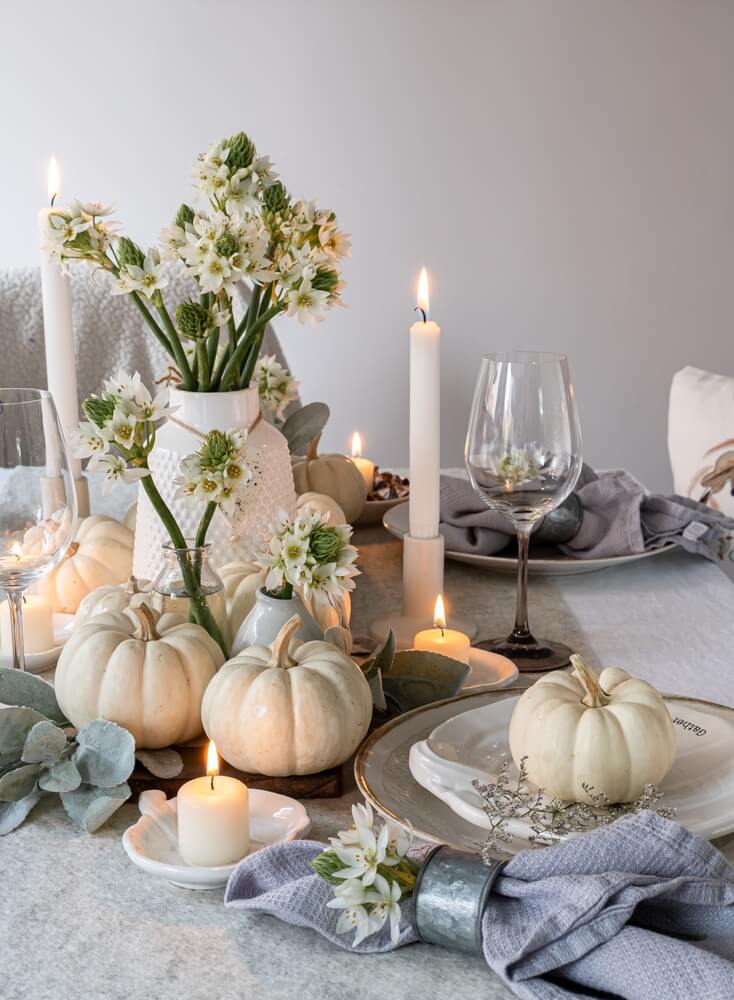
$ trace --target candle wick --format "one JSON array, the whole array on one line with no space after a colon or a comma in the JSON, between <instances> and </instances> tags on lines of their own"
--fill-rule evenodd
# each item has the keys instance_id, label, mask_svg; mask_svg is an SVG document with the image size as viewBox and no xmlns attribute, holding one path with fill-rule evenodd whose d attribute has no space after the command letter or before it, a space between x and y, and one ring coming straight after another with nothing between
<instances>
[{"instance_id":1,"label":"candle wick","mask_svg":"<svg viewBox=\"0 0 734 1000\"><path fill-rule=\"evenodd\" d=\"M427 317L426 312L424 308L420 306L416 306L413 311L419 311L422 315L422 319L423 323L427 323Z\"/></svg>"},{"instance_id":2,"label":"candle wick","mask_svg":"<svg viewBox=\"0 0 734 1000\"><path fill-rule=\"evenodd\" d=\"M55 200L57 196L57 192L54 192L52 196L51 197L50 204L52 208L54 205Z\"/></svg>"},{"instance_id":3,"label":"candle wick","mask_svg":"<svg viewBox=\"0 0 734 1000\"><path fill-rule=\"evenodd\" d=\"M440 629L442 638L446 637L445 636L445 630L443 625L439 624L436 626Z\"/></svg>"},{"instance_id":4,"label":"candle wick","mask_svg":"<svg viewBox=\"0 0 734 1000\"><path fill-rule=\"evenodd\" d=\"M211 789L213 792L214 788L214 778L215 776L212 772L211 779Z\"/></svg>"}]
</instances>

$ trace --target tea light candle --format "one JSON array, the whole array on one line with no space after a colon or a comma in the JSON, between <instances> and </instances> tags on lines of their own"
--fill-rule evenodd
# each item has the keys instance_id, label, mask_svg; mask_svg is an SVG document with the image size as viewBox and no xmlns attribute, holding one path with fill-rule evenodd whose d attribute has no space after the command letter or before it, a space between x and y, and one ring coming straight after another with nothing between
<instances>
[{"instance_id":1,"label":"tea light candle","mask_svg":"<svg viewBox=\"0 0 734 1000\"><path fill-rule=\"evenodd\" d=\"M359 470L364 480L368 497L372 493L374 486L375 464L369 459L362 456L362 443L360 434L356 431L352 437L352 460Z\"/></svg>"},{"instance_id":2,"label":"tea light candle","mask_svg":"<svg viewBox=\"0 0 734 1000\"><path fill-rule=\"evenodd\" d=\"M207 776L191 780L178 789L177 801L179 852L186 863L192 866L211 867L233 863L243 858L249 851L249 798L247 785L232 777L219 775L218 757L215 744L210 740L207 761Z\"/></svg>"},{"instance_id":3,"label":"tea light candle","mask_svg":"<svg viewBox=\"0 0 734 1000\"><path fill-rule=\"evenodd\" d=\"M44 652L54 648L57 644L54 639L52 613L51 605L44 597L27 594L23 596L22 618L23 622L23 644L26 655ZM9 607L7 601L2 601L0 608L0 652L5 656L12 656L12 630Z\"/></svg>"},{"instance_id":4,"label":"tea light candle","mask_svg":"<svg viewBox=\"0 0 734 1000\"><path fill-rule=\"evenodd\" d=\"M446 618L443 599L440 593L436 601L434 613L434 628L420 631L415 635L414 648L431 651L460 661L469 664L470 640L464 632L446 628Z\"/></svg>"}]
</instances>

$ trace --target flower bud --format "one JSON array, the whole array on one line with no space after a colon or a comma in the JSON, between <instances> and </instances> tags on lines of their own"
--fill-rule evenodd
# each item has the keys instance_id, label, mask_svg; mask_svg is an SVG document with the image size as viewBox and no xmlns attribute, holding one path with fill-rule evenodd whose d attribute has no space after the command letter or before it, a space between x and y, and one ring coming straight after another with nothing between
<instances>
[{"instance_id":1,"label":"flower bud","mask_svg":"<svg viewBox=\"0 0 734 1000\"><path fill-rule=\"evenodd\" d=\"M145 255L142 249L130 239L126 237L121 237L117 243L117 253L119 260L121 266L135 266L142 267L145 259Z\"/></svg>"},{"instance_id":2,"label":"flower bud","mask_svg":"<svg viewBox=\"0 0 734 1000\"><path fill-rule=\"evenodd\" d=\"M194 301L180 303L175 312L176 325L182 336L195 340L206 336L209 328L209 312L204 306Z\"/></svg>"},{"instance_id":3,"label":"flower bud","mask_svg":"<svg viewBox=\"0 0 734 1000\"><path fill-rule=\"evenodd\" d=\"M249 138L244 132L239 132L227 139L223 145L230 150L226 163L232 174L242 168L249 167L255 158L255 146Z\"/></svg>"},{"instance_id":4,"label":"flower bud","mask_svg":"<svg viewBox=\"0 0 734 1000\"><path fill-rule=\"evenodd\" d=\"M84 414L93 424L99 428L104 428L113 416L115 405L114 400L105 397L101 397L93 395L82 402L82 410Z\"/></svg>"},{"instance_id":5,"label":"flower bud","mask_svg":"<svg viewBox=\"0 0 734 1000\"><path fill-rule=\"evenodd\" d=\"M342 538L335 527L325 526L316 526L312 532L310 542L310 550L320 565L337 561L342 548Z\"/></svg>"},{"instance_id":6,"label":"flower bud","mask_svg":"<svg viewBox=\"0 0 734 1000\"><path fill-rule=\"evenodd\" d=\"M185 225L193 222L194 217L194 213L193 209L183 202L179 208L175 218L175 224L181 228L185 228Z\"/></svg>"}]
</instances>

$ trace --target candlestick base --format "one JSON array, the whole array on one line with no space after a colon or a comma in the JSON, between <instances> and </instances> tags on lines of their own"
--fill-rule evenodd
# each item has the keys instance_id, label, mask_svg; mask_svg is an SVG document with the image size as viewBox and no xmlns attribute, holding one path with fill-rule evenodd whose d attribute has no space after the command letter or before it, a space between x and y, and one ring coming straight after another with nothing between
<instances>
[{"instance_id":1,"label":"candlestick base","mask_svg":"<svg viewBox=\"0 0 734 1000\"><path fill-rule=\"evenodd\" d=\"M436 597L443 591L444 540L440 535L433 538L417 538L406 534L403 539L403 614L386 615L376 620L369 628L373 638L383 641L392 627L399 648L412 648L416 632L433 627ZM476 626L472 621L454 613L449 605L447 626L465 632L472 639L476 634Z\"/></svg>"},{"instance_id":2,"label":"candlestick base","mask_svg":"<svg viewBox=\"0 0 734 1000\"><path fill-rule=\"evenodd\" d=\"M63 485L63 479L59 476L43 477L41 481L42 497L42 508L44 517L49 517L58 509L65 506L67 501ZM89 488L86 477L81 477L73 481L77 498L78 517L88 517L90 513Z\"/></svg>"}]
</instances>

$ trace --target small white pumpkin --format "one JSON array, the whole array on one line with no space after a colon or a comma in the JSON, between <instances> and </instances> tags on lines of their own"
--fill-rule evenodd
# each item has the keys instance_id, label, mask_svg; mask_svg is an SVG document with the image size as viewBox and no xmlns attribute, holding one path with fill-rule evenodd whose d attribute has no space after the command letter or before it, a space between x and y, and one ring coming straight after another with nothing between
<instances>
[{"instance_id":1,"label":"small white pumpkin","mask_svg":"<svg viewBox=\"0 0 734 1000\"><path fill-rule=\"evenodd\" d=\"M220 648L204 629L173 614L160 615L144 604L124 612L107 612L76 625L61 654L55 674L55 691L63 713L78 728L99 717L113 721L132 732L138 748L156 749L189 740L201 734L201 702L206 687L224 661Z\"/></svg>"},{"instance_id":2,"label":"small white pumpkin","mask_svg":"<svg viewBox=\"0 0 734 1000\"><path fill-rule=\"evenodd\" d=\"M41 594L49 600L54 611L75 614L84 596L102 585L120 585L127 580L132 570L134 536L132 531L114 519L94 514L79 521L74 539L61 562L48 574L32 587L32 592Z\"/></svg>"},{"instance_id":3,"label":"small white pumpkin","mask_svg":"<svg viewBox=\"0 0 734 1000\"><path fill-rule=\"evenodd\" d=\"M307 492L300 495L297 499L297 507L299 511L307 506L311 506L315 510L320 513L330 513L329 523L339 525L347 523L344 511L336 500L325 494L313 492Z\"/></svg>"},{"instance_id":4,"label":"small white pumpkin","mask_svg":"<svg viewBox=\"0 0 734 1000\"><path fill-rule=\"evenodd\" d=\"M146 603L155 608L155 595L152 591L152 582L145 580L139 580L131 574L124 586L106 585L97 588L82 599L76 614L76 622L88 619L96 615L111 611L122 612L130 608Z\"/></svg>"},{"instance_id":5,"label":"small white pumpkin","mask_svg":"<svg viewBox=\"0 0 734 1000\"><path fill-rule=\"evenodd\" d=\"M598 677L575 653L571 658L574 673L557 672L543 676L522 695L514 709L509 728L509 744L513 759L518 766L524 756L529 779L550 796L566 800L594 803L586 788L605 795L610 803L629 802L639 797L647 784L658 784L670 770L676 753L676 739L673 725L663 698L653 686L619 668L605 668Z\"/></svg>"},{"instance_id":6,"label":"small white pumpkin","mask_svg":"<svg viewBox=\"0 0 734 1000\"><path fill-rule=\"evenodd\" d=\"M267 571L253 562L244 561L227 563L219 569L219 575L224 584L226 601L229 639L233 639L242 623L254 606L258 590L265 585Z\"/></svg>"},{"instance_id":7,"label":"small white pumpkin","mask_svg":"<svg viewBox=\"0 0 734 1000\"><path fill-rule=\"evenodd\" d=\"M357 747L367 732L372 714L372 697L369 685L359 668L344 652L323 641L289 644L300 623L299 615L294 615L283 627L271 647L255 646L246 649L227 663L212 681L206 691L202 705L202 719L206 734L213 740L224 759L242 770L274 776L316 773L344 762Z\"/></svg>"},{"instance_id":8,"label":"small white pumpkin","mask_svg":"<svg viewBox=\"0 0 734 1000\"><path fill-rule=\"evenodd\" d=\"M301 495L310 492L325 494L336 501L342 510L348 523L353 523L360 515L366 502L367 490L361 472L350 458L340 454L329 454L319 455L318 450L320 435L310 443L306 458L296 460L292 468L296 492Z\"/></svg>"}]
</instances>

